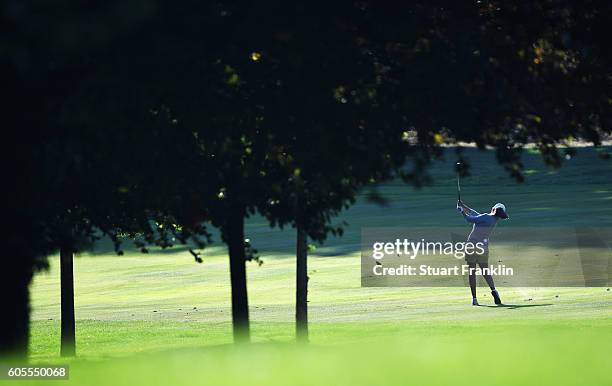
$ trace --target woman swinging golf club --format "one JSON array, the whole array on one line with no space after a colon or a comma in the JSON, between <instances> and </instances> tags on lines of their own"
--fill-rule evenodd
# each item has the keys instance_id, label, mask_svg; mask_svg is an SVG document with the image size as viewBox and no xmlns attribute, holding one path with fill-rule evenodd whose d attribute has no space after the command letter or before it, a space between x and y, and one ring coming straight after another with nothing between
<instances>
[{"instance_id":1,"label":"woman swinging golf club","mask_svg":"<svg viewBox=\"0 0 612 386\"><path fill-rule=\"evenodd\" d=\"M473 224L472 230L469 235L468 242L477 243L482 243L484 246L484 252L479 254L477 253L468 254L465 258L469 268L469 281L472 297L472 305L477 306L478 304L476 292L476 265L479 265L484 278L489 286L496 305L502 305L498 291L496 290L492 276L488 272L488 251L489 237L499 219L509 219L504 204L498 203L492 207L490 212L481 214L465 205L460 198L457 202L457 210L462 213L467 222Z\"/></svg>"}]
</instances>

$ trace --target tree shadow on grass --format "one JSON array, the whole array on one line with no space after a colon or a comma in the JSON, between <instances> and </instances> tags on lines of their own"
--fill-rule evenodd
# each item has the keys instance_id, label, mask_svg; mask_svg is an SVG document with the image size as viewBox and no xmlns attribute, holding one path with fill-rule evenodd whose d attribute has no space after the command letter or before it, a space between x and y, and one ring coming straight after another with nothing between
<instances>
[{"instance_id":1,"label":"tree shadow on grass","mask_svg":"<svg viewBox=\"0 0 612 386\"><path fill-rule=\"evenodd\" d=\"M515 309L522 308L538 307L547 306L551 306L554 304L532 304L520 305L506 304L502 304L500 305L479 305L480 307L495 308Z\"/></svg>"}]
</instances>

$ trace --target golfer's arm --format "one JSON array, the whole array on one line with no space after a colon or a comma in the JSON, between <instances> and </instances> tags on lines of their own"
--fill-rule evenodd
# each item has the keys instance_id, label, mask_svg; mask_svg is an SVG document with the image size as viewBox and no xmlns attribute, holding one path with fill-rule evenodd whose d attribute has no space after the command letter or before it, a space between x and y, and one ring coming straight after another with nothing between
<instances>
[{"instance_id":1,"label":"golfer's arm","mask_svg":"<svg viewBox=\"0 0 612 386\"><path fill-rule=\"evenodd\" d=\"M477 214L475 215L467 214L464 210L463 215L467 222L472 223L476 223L480 222L482 215L483 214Z\"/></svg>"},{"instance_id":2,"label":"golfer's arm","mask_svg":"<svg viewBox=\"0 0 612 386\"><path fill-rule=\"evenodd\" d=\"M477 216L481 214L480 213L471 208L464 204L463 203L464 211L465 209L464 214L465 215Z\"/></svg>"}]
</instances>

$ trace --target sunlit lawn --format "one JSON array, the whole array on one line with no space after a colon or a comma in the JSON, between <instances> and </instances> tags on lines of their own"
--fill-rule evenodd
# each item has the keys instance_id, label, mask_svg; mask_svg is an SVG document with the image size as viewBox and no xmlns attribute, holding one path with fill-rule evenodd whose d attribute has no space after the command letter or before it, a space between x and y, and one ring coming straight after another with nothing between
<instances>
[{"instance_id":1,"label":"sunlit lawn","mask_svg":"<svg viewBox=\"0 0 612 386\"><path fill-rule=\"evenodd\" d=\"M253 346L232 347L229 277L225 249L216 245L205 252L203 264L197 264L185 250L144 255L129 251L125 256L117 257L103 247L95 254L75 258L75 279L78 359L71 360L71 381L84 385L257 384L459 384L610 383L609 350L612 344L612 293L606 288L500 288L504 302L512 307L485 307L493 303L485 288L480 290L481 307L471 307L468 288L360 288L359 227L367 226L463 225L462 219L454 212L455 189L450 159L433 169L436 184L418 192L394 182L380 189L391 200L388 207L378 207L361 200L343 218L351 224L345 237L331 240L325 247L318 248L309 260L309 308L311 344L306 347L294 345L294 232L270 230L259 217L250 220L246 235L262 253L263 265L248 263L249 289ZM612 184L610 163L596 159L594 152L586 149L561 170L547 170L532 156L527 161L529 184L517 186L505 178L489 154L468 153L474 165L473 177L464 179L463 195L468 203L481 210L500 200L507 204L512 220L503 226L554 226L584 224L612 226ZM39 363L62 363L59 353L59 277L57 257L52 257L50 272L38 274L32 287L33 318L31 344L32 361Z\"/></svg>"}]
</instances>

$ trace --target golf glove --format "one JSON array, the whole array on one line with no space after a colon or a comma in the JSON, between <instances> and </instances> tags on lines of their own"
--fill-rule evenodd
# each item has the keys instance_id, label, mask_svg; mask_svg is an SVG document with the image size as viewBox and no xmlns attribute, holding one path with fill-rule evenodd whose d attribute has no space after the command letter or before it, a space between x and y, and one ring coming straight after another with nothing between
<instances>
[{"instance_id":1,"label":"golf glove","mask_svg":"<svg viewBox=\"0 0 612 386\"><path fill-rule=\"evenodd\" d=\"M457 204L457 211L461 213L463 213L463 209L464 210L462 206L461 207L461 203L458 199Z\"/></svg>"}]
</instances>

